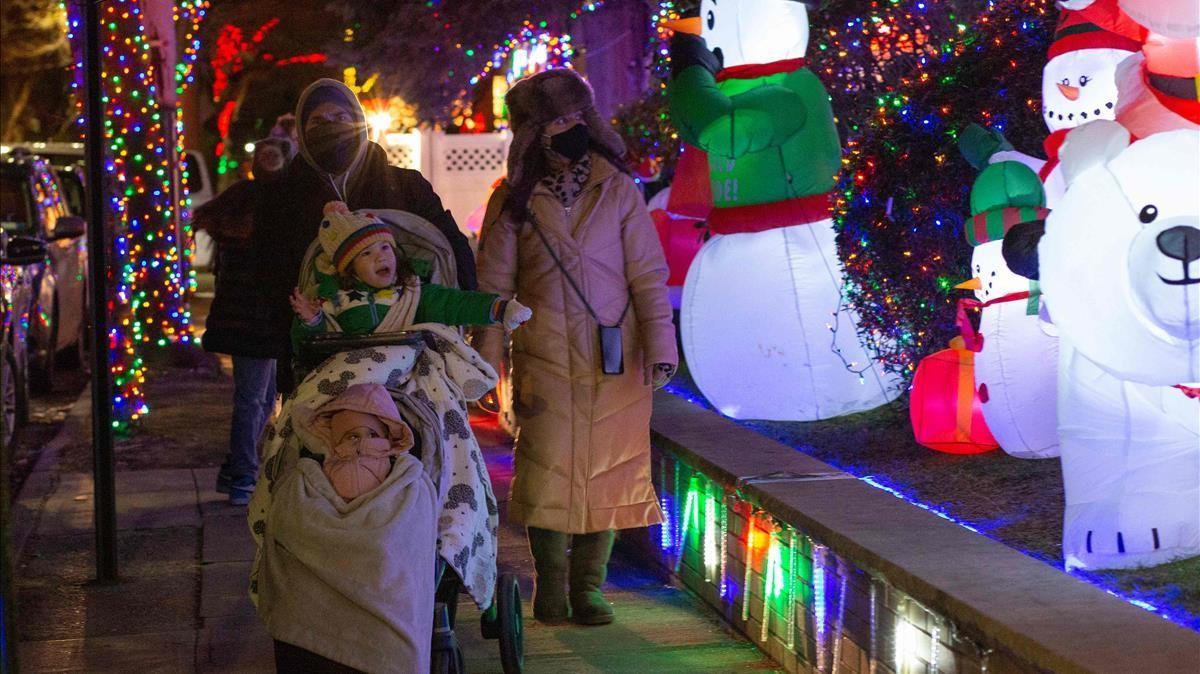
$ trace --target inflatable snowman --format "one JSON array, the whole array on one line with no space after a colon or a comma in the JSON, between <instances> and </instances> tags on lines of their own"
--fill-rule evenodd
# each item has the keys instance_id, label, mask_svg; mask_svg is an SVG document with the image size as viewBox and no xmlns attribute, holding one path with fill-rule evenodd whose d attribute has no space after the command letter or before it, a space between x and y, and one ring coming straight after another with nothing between
<instances>
[{"instance_id":1,"label":"inflatable snowman","mask_svg":"<svg viewBox=\"0 0 1200 674\"><path fill-rule=\"evenodd\" d=\"M1157 564L1200 554L1200 387L1200 238L1200 204L1195 195L1200 179L1200 130L1165 131L1133 142L1128 131L1115 122L1098 121L1069 132L1064 143L1062 164L1067 190L1058 207L1050 213L1037 248L1006 247L1006 260L1020 271L1035 260L1047 306L1060 335L1059 429L1066 501L1063 548L1067 568L1108 569Z\"/></svg>"},{"instance_id":2,"label":"inflatable snowman","mask_svg":"<svg viewBox=\"0 0 1200 674\"><path fill-rule=\"evenodd\" d=\"M803 61L809 35L805 4L791 0L702 0L699 18L670 25L677 30L672 46L672 77L668 89L671 116L684 141L707 151L714 207L708 219L712 235L692 262L684 286L681 310L682 341L688 367L699 388L715 407L730 417L778 420L815 420L866 410L891 400L899 388L875 366L860 342L855 317L842 303L843 276L836 249L831 195L841 163L841 151L827 92Z\"/></svg>"},{"instance_id":3,"label":"inflatable snowman","mask_svg":"<svg viewBox=\"0 0 1200 674\"><path fill-rule=\"evenodd\" d=\"M1048 207L1052 209L1065 190L1061 171L1057 170L1059 148L1067 131L1080 125L1098 119L1115 119L1118 96L1116 73L1119 64L1139 50L1145 31L1121 11L1116 0L1069 0L1063 3L1060 17L1043 71L1042 88L1043 117L1051 133L1043 145L1048 159L1039 172L1045 184Z\"/></svg>"},{"instance_id":4,"label":"inflatable snowman","mask_svg":"<svg viewBox=\"0 0 1200 674\"><path fill-rule=\"evenodd\" d=\"M957 287L973 290L981 308L980 331L983 336L982 348L975 356L975 382L984 418L996 441L1006 453L1019 458L1048 458L1058 456L1057 417L1055 413L1058 347L1056 338L1047 333L1049 327L1040 318L1040 291L1036 282L1009 271L1002 254L1003 236L1017 224L1045 220L1044 190L1037 174L1022 162L1006 161L987 165L975 182L970 195L972 218L963 225L967 240L974 248L971 266L973 278Z\"/></svg>"}]
</instances>

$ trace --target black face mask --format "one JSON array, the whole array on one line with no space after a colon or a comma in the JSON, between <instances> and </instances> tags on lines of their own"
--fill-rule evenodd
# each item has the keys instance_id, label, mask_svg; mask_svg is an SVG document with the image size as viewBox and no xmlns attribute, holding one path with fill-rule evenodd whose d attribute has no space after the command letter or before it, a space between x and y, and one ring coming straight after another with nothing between
<instances>
[{"instance_id":1,"label":"black face mask","mask_svg":"<svg viewBox=\"0 0 1200 674\"><path fill-rule=\"evenodd\" d=\"M348 169L358 149L358 131L355 124L343 122L327 122L307 131L305 139L309 153L318 169L332 175L340 175Z\"/></svg>"},{"instance_id":2,"label":"black face mask","mask_svg":"<svg viewBox=\"0 0 1200 674\"><path fill-rule=\"evenodd\" d=\"M589 130L586 124L581 123L550 137L550 149L572 162L578 161L587 153L589 142Z\"/></svg>"}]
</instances>

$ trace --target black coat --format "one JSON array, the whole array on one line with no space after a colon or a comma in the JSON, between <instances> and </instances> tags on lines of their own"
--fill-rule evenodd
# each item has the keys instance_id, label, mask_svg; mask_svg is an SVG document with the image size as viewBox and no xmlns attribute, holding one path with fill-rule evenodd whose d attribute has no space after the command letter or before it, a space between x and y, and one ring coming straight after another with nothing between
<instances>
[{"instance_id":1,"label":"black coat","mask_svg":"<svg viewBox=\"0 0 1200 674\"><path fill-rule=\"evenodd\" d=\"M323 215L324 203L341 199L329 181L311 167L300 154L290 162L282 182L274 183L266 197L258 202L253 238L259 260L258 278L268 301L267 321L273 348L289 355L280 362L281 391L290 390L290 330L294 313L289 304L288 297L297 283L303 258L316 235ZM474 257L467 239L458 228L450 212L446 210L430 184L419 172L389 165L384 150L374 143L369 143L362 165L357 171L350 192L344 199L351 210L366 208L405 210L427 219L447 236L454 251L460 287L474 290L476 286Z\"/></svg>"},{"instance_id":2,"label":"black coat","mask_svg":"<svg viewBox=\"0 0 1200 674\"><path fill-rule=\"evenodd\" d=\"M255 206L270 185L266 182L244 180L232 185L211 201L197 209L194 225L212 235L217 245L214 267L215 277L215 294L201 342L206 351L256 358L275 358L285 355L278 350L271 339L271 329L264 318L267 311L266 295L262 291L256 270L260 267L249 237L252 225Z\"/></svg>"}]
</instances>

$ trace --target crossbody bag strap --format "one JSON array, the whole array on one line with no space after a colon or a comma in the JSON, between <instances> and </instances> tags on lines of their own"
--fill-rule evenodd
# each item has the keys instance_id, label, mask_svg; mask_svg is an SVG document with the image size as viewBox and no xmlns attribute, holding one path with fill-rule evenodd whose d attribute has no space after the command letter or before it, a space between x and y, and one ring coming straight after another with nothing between
<instances>
[{"instance_id":1,"label":"crossbody bag strap","mask_svg":"<svg viewBox=\"0 0 1200 674\"><path fill-rule=\"evenodd\" d=\"M597 324L603 325L599 317L572 276L567 270L549 242L532 212L528 215L530 224L538 235L547 251L550 255L558 268ZM616 325L621 325L632 304L632 298L630 297Z\"/></svg>"}]
</instances>

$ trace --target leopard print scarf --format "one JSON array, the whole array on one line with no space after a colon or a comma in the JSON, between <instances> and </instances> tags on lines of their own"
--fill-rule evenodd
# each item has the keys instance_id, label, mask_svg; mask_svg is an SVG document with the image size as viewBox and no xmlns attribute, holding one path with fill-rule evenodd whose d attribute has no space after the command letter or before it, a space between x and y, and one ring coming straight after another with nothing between
<instances>
[{"instance_id":1,"label":"leopard print scarf","mask_svg":"<svg viewBox=\"0 0 1200 674\"><path fill-rule=\"evenodd\" d=\"M560 202L566 208L572 207L578 199L590 175L591 164L589 155L585 155L580 160L569 165L562 170L551 174L542 179L542 183Z\"/></svg>"}]
</instances>

